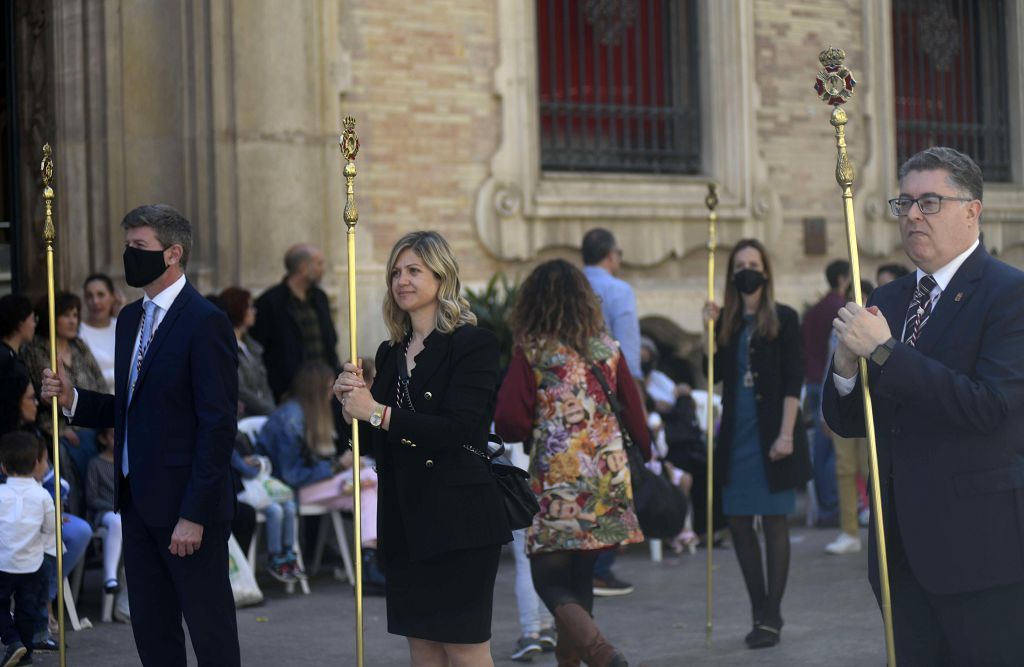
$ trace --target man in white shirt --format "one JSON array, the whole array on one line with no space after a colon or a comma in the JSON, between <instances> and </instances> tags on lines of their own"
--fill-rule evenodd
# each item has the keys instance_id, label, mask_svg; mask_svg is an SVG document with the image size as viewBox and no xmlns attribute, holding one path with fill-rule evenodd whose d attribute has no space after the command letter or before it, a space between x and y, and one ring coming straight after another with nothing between
<instances>
[{"instance_id":1,"label":"man in white shirt","mask_svg":"<svg viewBox=\"0 0 1024 667\"><path fill-rule=\"evenodd\" d=\"M31 656L34 633L40 605L47 596L48 583L42 569L46 546L55 544L55 508L53 500L37 479L47 470L45 443L28 432L12 431L0 439L0 458L7 481L0 485L0 602L3 606L0 615L0 638L5 646L1 665L17 664ZM14 620L9 612L12 598L14 602Z\"/></svg>"},{"instance_id":2,"label":"man in white shirt","mask_svg":"<svg viewBox=\"0 0 1024 667\"><path fill-rule=\"evenodd\" d=\"M1024 410L1024 273L991 257L979 242L983 187L981 171L969 157L951 148L935 147L913 156L900 168L900 193L889 205L898 219L904 248L918 271L874 290L867 308L847 303L833 323L839 341L823 394L823 413L830 428L843 437L865 436L864 408L857 370L858 358L868 359L869 383L873 401L897 658L899 665L1024 664L1024 643L1020 640L1019 619L1024 618ZM871 530L869 577L878 598L877 545Z\"/></svg>"}]
</instances>

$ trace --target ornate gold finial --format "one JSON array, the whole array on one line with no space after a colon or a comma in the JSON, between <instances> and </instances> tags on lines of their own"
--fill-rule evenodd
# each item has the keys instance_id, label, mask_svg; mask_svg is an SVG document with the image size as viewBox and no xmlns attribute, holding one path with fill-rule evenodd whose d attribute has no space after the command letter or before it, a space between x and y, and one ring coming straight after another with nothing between
<instances>
[{"instance_id":1,"label":"ornate gold finial","mask_svg":"<svg viewBox=\"0 0 1024 667\"><path fill-rule=\"evenodd\" d=\"M709 211L714 211L719 203L719 197L717 191L717 183L712 182L708 184L708 193L705 198L705 204Z\"/></svg>"},{"instance_id":2,"label":"ornate gold finial","mask_svg":"<svg viewBox=\"0 0 1024 667\"><path fill-rule=\"evenodd\" d=\"M54 192L51 185L53 174L52 150L50 144L46 143L43 148L43 156L40 169L43 183L43 195L45 203L45 216L43 234L45 243L52 245L55 239L55 229L52 218Z\"/></svg>"},{"instance_id":3,"label":"ornate gold finial","mask_svg":"<svg viewBox=\"0 0 1024 667\"><path fill-rule=\"evenodd\" d=\"M856 82L851 71L843 65L846 55L844 51L830 46L819 53L819 60L824 69L818 72L814 88L819 97L829 105L836 106L845 103L852 95Z\"/></svg>"},{"instance_id":4,"label":"ornate gold finial","mask_svg":"<svg viewBox=\"0 0 1024 667\"><path fill-rule=\"evenodd\" d=\"M347 161L351 162L355 160L359 150L360 145L355 130L355 119L350 116L346 116L343 120L343 125L344 131L339 141L343 155Z\"/></svg>"},{"instance_id":5,"label":"ornate gold finial","mask_svg":"<svg viewBox=\"0 0 1024 667\"><path fill-rule=\"evenodd\" d=\"M842 65L846 57L845 51L834 47L830 46L819 53L819 60L823 67L838 67Z\"/></svg>"},{"instance_id":6,"label":"ornate gold finial","mask_svg":"<svg viewBox=\"0 0 1024 667\"><path fill-rule=\"evenodd\" d=\"M346 160L346 164L343 171L346 182L346 201L343 216L345 222L349 229L353 231L359 217L354 194L354 180L357 174L355 159L359 150L359 141L355 131L355 119L347 115L343 120L344 132L340 138L339 143L342 153Z\"/></svg>"}]
</instances>

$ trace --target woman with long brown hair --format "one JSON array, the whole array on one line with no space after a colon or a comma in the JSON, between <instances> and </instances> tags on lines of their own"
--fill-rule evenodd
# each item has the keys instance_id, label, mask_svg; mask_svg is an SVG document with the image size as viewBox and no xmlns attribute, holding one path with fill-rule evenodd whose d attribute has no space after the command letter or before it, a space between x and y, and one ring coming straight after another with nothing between
<instances>
[{"instance_id":1,"label":"woman with long brown hair","mask_svg":"<svg viewBox=\"0 0 1024 667\"><path fill-rule=\"evenodd\" d=\"M497 433L508 440L531 443L530 482L542 508L527 533L527 547L536 592L554 616L559 634L555 652L560 665L578 665L581 659L589 665L626 665L625 656L606 640L592 619L594 561L601 552L644 540L634 508L626 446L641 446L647 459L650 455L649 436L637 386L618 347L605 330L599 301L582 272L562 259L541 263L521 285L509 320L517 345L500 392L495 421ZM599 379L598 373L622 404L622 420L628 433L621 433L620 423Z\"/></svg>"},{"instance_id":2,"label":"woman with long brown hair","mask_svg":"<svg viewBox=\"0 0 1024 667\"><path fill-rule=\"evenodd\" d=\"M802 386L803 364L797 314L792 308L775 302L772 271L767 251L758 240L746 239L739 241L730 252L724 309L709 301L703 311L705 321L716 319L715 375L723 381L723 412L716 459L716 477L722 484L723 506L752 606L753 630L745 637L749 648L765 648L778 644L782 629L781 603L788 576L790 549L787 515L795 510L795 490L811 477L806 432L799 418L799 399ZM761 549L754 523L755 516L761 516L765 541L767 582L762 564Z\"/></svg>"}]
</instances>

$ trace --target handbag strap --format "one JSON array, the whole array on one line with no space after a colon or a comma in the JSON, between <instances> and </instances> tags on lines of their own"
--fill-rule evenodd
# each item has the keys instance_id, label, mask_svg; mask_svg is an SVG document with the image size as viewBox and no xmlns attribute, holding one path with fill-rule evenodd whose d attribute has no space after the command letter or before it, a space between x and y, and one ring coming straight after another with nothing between
<instances>
[{"instance_id":1,"label":"handbag strap","mask_svg":"<svg viewBox=\"0 0 1024 667\"><path fill-rule=\"evenodd\" d=\"M601 386L615 417L620 429L620 433L626 446L632 448L634 445L625 426L622 416L622 406L613 390L611 389L603 372L598 365L589 359L585 359L592 373L596 378Z\"/></svg>"}]
</instances>

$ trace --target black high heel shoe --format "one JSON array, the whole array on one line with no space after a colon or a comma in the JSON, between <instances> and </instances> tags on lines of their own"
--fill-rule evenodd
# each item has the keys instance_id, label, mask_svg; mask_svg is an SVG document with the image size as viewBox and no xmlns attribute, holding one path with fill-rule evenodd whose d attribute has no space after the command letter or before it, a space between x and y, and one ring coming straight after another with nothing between
<instances>
[{"instance_id":1,"label":"black high heel shoe","mask_svg":"<svg viewBox=\"0 0 1024 667\"><path fill-rule=\"evenodd\" d=\"M751 649L759 649L773 647L781 641L781 622L778 627L762 622L755 623L751 632L746 635L745 640L747 646Z\"/></svg>"}]
</instances>

